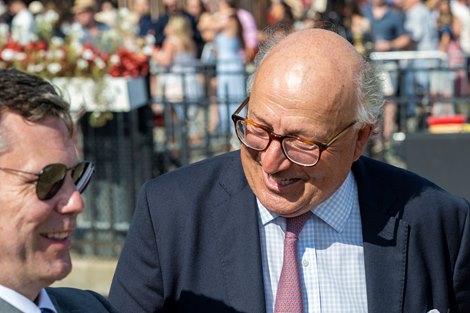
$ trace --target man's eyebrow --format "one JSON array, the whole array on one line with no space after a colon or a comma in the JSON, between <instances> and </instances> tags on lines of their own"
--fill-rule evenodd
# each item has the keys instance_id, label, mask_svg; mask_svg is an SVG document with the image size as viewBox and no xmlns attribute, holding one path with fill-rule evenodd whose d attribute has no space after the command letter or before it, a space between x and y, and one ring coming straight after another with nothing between
<instances>
[{"instance_id":1,"label":"man's eyebrow","mask_svg":"<svg viewBox=\"0 0 470 313\"><path fill-rule=\"evenodd\" d=\"M248 109L246 115L248 119L255 119L257 120L253 120L258 123L268 127L268 124L267 126L263 117L257 114L251 110Z\"/></svg>"},{"instance_id":2,"label":"man's eyebrow","mask_svg":"<svg viewBox=\"0 0 470 313\"><path fill-rule=\"evenodd\" d=\"M279 135L288 135L297 136L306 139L317 141L322 143L326 140L328 140L328 138L323 138L318 136L318 134L304 134L305 130L297 129L292 129L292 130L286 133ZM271 125L268 123L266 121L263 117L258 115L255 112L249 111L247 113L247 118L255 122L260 125L264 126L272 131L274 131Z\"/></svg>"}]
</instances>

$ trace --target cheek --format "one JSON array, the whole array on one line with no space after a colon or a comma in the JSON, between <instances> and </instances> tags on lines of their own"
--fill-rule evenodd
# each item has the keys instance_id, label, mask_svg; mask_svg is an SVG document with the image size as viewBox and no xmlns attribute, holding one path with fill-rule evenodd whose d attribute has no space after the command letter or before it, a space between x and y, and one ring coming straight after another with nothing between
<instances>
[{"instance_id":1,"label":"cheek","mask_svg":"<svg viewBox=\"0 0 470 313\"><path fill-rule=\"evenodd\" d=\"M331 154L324 151L318 164L314 167L306 170L306 174L309 176L310 190L315 189L323 193L328 196L334 192L342 183L349 172L351 166L350 157L343 156L342 154L336 152Z\"/></svg>"},{"instance_id":2,"label":"cheek","mask_svg":"<svg viewBox=\"0 0 470 313\"><path fill-rule=\"evenodd\" d=\"M242 146L240 151L242 164L247 176L251 176L251 172L253 171L256 164L257 153L253 153L255 152L249 150L244 146Z\"/></svg>"},{"instance_id":3,"label":"cheek","mask_svg":"<svg viewBox=\"0 0 470 313\"><path fill-rule=\"evenodd\" d=\"M2 206L2 213L0 216L0 249L4 255L0 258L13 259L20 262L26 259L26 257L32 249L34 245L34 235L36 227L36 224L32 222L31 217L26 211L26 209L10 203L8 207Z\"/></svg>"},{"instance_id":4,"label":"cheek","mask_svg":"<svg viewBox=\"0 0 470 313\"><path fill-rule=\"evenodd\" d=\"M246 147L242 146L241 149L241 156L243 168L244 172L249 184L253 188L255 188L254 184L256 184L256 180L261 178L262 176L260 172L261 168L258 161L257 161L259 157L259 153L255 151L247 149Z\"/></svg>"},{"instance_id":5,"label":"cheek","mask_svg":"<svg viewBox=\"0 0 470 313\"><path fill-rule=\"evenodd\" d=\"M42 202L37 199L35 194L31 195L24 195L13 200L7 201L0 201L0 206L2 210L0 216L0 231L3 233L9 233L9 238L18 238L19 235L23 238L30 235L45 221L46 221L52 210Z\"/></svg>"}]
</instances>

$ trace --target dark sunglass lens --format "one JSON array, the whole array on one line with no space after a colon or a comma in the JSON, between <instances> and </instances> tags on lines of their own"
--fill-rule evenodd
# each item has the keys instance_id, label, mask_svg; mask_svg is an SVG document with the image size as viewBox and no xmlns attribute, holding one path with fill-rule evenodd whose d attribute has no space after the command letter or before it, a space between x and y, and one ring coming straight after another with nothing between
<instances>
[{"instance_id":1,"label":"dark sunglass lens","mask_svg":"<svg viewBox=\"0 0 470 313\"><path fill-rule=\"evenodd\" d=\"M75 185L77 185L77 184L82 176L87 166L87 163L83 162L77 164L75 168L72 169L72 178Z\"/></svg>"},{"instance_id":2,"label":"dark sunglass lens","mask_svg":"<svg viewBox=\"0 0 470 313\"><path fill-rule=\"evenodd\" d=\"M85 190L93 175L94 171L94 167L93 163L88 161L86 161L79 163L72 171L72 177L78 191L81 193Z\"/></svg>"},{"instance_id":3,"label":"dark sunglass lens","mask_svg":"<svg viewBox=\"0 0 470 313\"><path fill-rule=\"evenodd\" d=\"M62 164L52 164L47 166L43 169L39 175L36 189L38 198L41 200L47 200L53 197L57 192L63 184L67 170L66 166Z\"/></svg>"}]
</instances>

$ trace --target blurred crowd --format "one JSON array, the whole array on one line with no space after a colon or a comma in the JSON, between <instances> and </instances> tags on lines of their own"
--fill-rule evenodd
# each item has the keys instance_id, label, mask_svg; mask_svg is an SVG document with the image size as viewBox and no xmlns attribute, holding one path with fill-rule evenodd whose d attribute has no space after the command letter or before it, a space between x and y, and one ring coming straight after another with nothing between
<instances>
[{"instance_id":1,"label":"blurred crowd","mask_svg":"<svg viewBox=\"0 0 470 313\"><path fill-rule=\"evenodd\" d=\"M456 101L455 99L468 97L469 85L470 37L470 15L469 0L429 0L425 1L415 0L370 0L369 2L351 3L345 22L349 39L358 51L366 55L372 52L379 56L377 60L383 71L383 91L387 100L385 106L381 135L375 147L378 152L388 154L392 143L393 136L398 132L411 132L428 127L427 117L445 117L459 115L464 116L463 121L468 120L470 103Z\"/></svg>"},{"instance_id":2,"label":"blurred crowd","mask_svg":"<svg viewBox=\"0 0 470 313\"><path fill-rule=\"evenodd\" d=\"M111 48L103 36L113 29L120 28L119 34L127 34L128 38L120 43L133 51L138 47L148 56L153 66L152 76L150 89L154 100L152 107L156 114L162 113L162 104L156 99L164 97L168 101L176 104L174 108L177 118L186 118L196 111L196 107L185 109L176 105L184 101L197 103L202 97L213 96L215 105L211 106L212 118L206 130L222 129L231 132L230 115L246 96L246 66L254 61L259 45L265 39L264 26L276 24L276 30L282 32L318 26L329 27L343 34L361 54L368 56L373 52L414 51L445 53L446 66L457 69L451 78L442 74L434 75L421 71L410 72L399 78L396 60L385 60L382 65L384 69L384 93L389 99L385 109L383 136L386 142L396 130L397 104L394 100L399 93L410 98L423 93L433 93L440 96L468 96L470 41L470 9L468 0L346 0L342 1L322 0L313 1L273 0L260 12L253 12L242 7L239 0L162 0L164 9L155 19L151 16L149 0L131 0L125 8L120 8L115 1L75 0L71 8L65 1L46 0L42 1L10 0L4 2L0 0L0 29L13 40L25 44L45 36L65 37L75 31L81 43L95 45L104 50ZM213 64L214 74L202 83L196 64ZM421 58L413 61L414 68L429 68L442 66L435 61ZM445 103L433 107L433 113L437 115L456 113L453 106ZM42 26L47 18L54 21L52 29L45 33ZM412 117L416 106L410 99L407 109ZM399 84L403 84L406 90L400 90ZM443 85L442 81L449 81L449 85ZM261 22L259 13L265 17Z\"/></svg>"},{"instance_id":3,"label":"blurred crowd","mask_svg":"<svg viewBox=\"0 0 470 313\"><path fill-rule=\"evenodd\" d=\"M259 42L264 38L263 28L268 25L278 24L283 26L285 30L309 28L321 21L329 21L351 41L360 53L367 54L374 51L412 50L437 50L446 51L460 49L466 56L470 55L470 11L468 0L345 0L340 1L324 0L316 1L272 0L260 15L266 18L256 20L252 12L241 7L240 0L163 0L164 10L155 18L151 17L149 0L130 0L125 8L119 8L115 0L74 0L72 8L67 1L44 0L40 1L14 0L0 0L0 23L9 30L11 38L25 44L40 37L40 25L47 16L55 15L53 32L55 36L66 36L74 27L81 29L81 41L98 45L100 36L107 30L117 27L128 27L135 37L151 41L156 49L153 52L155 61L162 64L172 63L172 53L160 53L159 49L164 49L166 36L171 38L171 47L175 46L175 36L184 41L184 47L177 46L193 53L196 58L206 60L215 60L216 52L225 58L223 50L229 45L238 50L236 55L241 56L243 63L252 62L257 51ZM180 34L174 35L168 23L173 16L182 16L190 26L181 25ZM237 42L220 42L218 35L222 35ZM117 23L124 18L126 23Z\"/></svg>"}]
</instances>

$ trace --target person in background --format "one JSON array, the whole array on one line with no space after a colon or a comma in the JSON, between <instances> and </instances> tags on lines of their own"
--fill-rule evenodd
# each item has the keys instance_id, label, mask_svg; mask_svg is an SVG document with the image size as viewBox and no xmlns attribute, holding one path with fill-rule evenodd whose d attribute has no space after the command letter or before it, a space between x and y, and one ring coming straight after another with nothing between
<instances>
[{"instance_id":1,"label":"person in background","mask_svg":"<svg viewBox=\"0 0 470 313\"><path fill-rule=\"evenodd\" d=\"M470 91L470 0L450 0L451 11L453 15L459 22L461 31L459 37L459 42L460 46L466 57L467 81L467 86L466 90ZM462 111L467 113L468 116L470 116L470 108L467 106L460 106L464 109Z\"/></svg>"},{"instance_id":2,"label":"person in background","mask_svg":"<svg viewBox=\"0 0 470 313\"><path fill-rule=\"evenodd\" d=\"M461 97L466 95L468 83L465 68L465 56L459 44L459 37L461 33L461 26L458 19L453 16L448 0L440 0L437 5L438 15L436 23L439 36L439 44L438 49L447 54L447 59L443 67L445 70L431 73L431 84L430 89L432 98L438 98L443 97L447 99L439 99L432 104L432 116L452 115L456 113L456 106L449 101L450 97L455 96Z\"/></svg>"},{"instance_id":3,"label":"person in background","mask_svg":"<svg viewBox=\"0 0 470 313\"><path fill-rule=\"evenodd\" d=\"M154 22L151 17L150 12L149 0L133 0L131 8L132 8L132 12L136 15L137 21L137 29L138 27L137 35L140 37L145 37L148 35L154 35Z\"/></svg>"},{"instance_id":4,"label":"person in background","mask_svg":"<svg viewBox=\"0 0 470 313\"><path fill-rule=\"evenodd\" d=\"M285 38L275 37L261 47L255 62L256 68L248 83L249 96L232 113L233 124L242 149L199 162L158 177L146 183L141 189L134 214L110 289L109 301L124 312L217 312L271 313L340 312L470 312L470 202L451 194L429 181L409 171L363 156L364 149L382 113L383 100L381 82L371 62L360 55L348 41L334 32L322 29L308 29L292 33Z\"/></svg>"},{"instance_id":5,"label":"person in background","mask_svg":"<svg viewBox=\"0 0 470 313\"><path fill-rule=\"evenodd\" d=\"M118 18L118 7L116 2L111 0L106 0L100 2L99 8L95 15L95 19L99 22L105 24L110 28L114 28L116 26L116 22Z\"/></svg>"},{"instance_id":6,"label":"person in background","mask_svg":"<svg viewBox=\"0 0 470 313\"><path fill-rule=\"evenodd\" d=\"M373 45L371 35L371 24L368 18L363 14L358 0L353 0L348 2L344 10L347 11L347 16L344 17L344 24L347 31L347 38L353 45L360 54L367 56L373 51Z\"/></svg>"},{"instance_id":7,"label":"person in background","mask_svg":"<svg viewBox=\"0 0 470 313\"><path fill-rule=\"evenodd\" d=\"M273 25L277 25L276 27L284 29L288 31L288 32L292 31L295 27L295 19L290 6L285 2L281 0L276 0L271 2L268 11L267 22L270 28L275 26ZM263 30L258 33L258 38L260 42L263 42L268 36L264 30Z\"/></svg>"},{"instance_id":8,"label":"person in background","mask_svg":"<svg viewBox=\"0 0 470 313\"><path fill-rule=\"evenodd\" d=\"M97 11L97 3L93 0L75 0L74 5L71 10L74 15L74 19L75 23L79 26L82 32L80 39L82 44L90 44L97 48L101 48L106 50L106 44L107 43L103 42L102 35L105 32L110 30L109 26L103 23L99 22L95 19L95 15Z\"/></svg>"},{"instance_id":9,"label":"person in background","mask_svg":"<svg viewBox=\"0 0 470 313\"><path fill-rule=\"evenodd\" d=\"M380 52L400 51L408 46L410 40L404 29L404 20L403 15L399 11L392 7L384 0L372 0L369 5L364 6L363 14L370 21L373 47L373 51ZM393 133L399 130L399 122L398 118L400 117L398 104L396 99L400 93L400 74L398 63L393 60L388 61L386 60L381 62L381 79L385 82L382 84L384 94L387 100L385 104L384 111L383 125L378 138L374 143L372 151L374 155L389 161L391 146L391 141Z\"/></svg>"},{"instance_id":10,"label":"person in background","mask_svg":"<svg viewBox=\"0 0 470 313\"><path fill-rule=\"evenodd\" d=\"M269 7L267 21L269 25L273 25L279 23L289 23L293 25L295 21L295 19L293 15L291 7L285 2L281 0L274 0L276 1L272 1Z\"/></svg>"},{"instance_id":11,"label":"person in background","mask_svg":"<svg viewBox=\"0 0 470 313\"><path fill-rule=\"evenodd\" d=\"M3 23L4 23L3 16L7 13L8 9L7 11L7 6L5 4L3 0L0 0L0 17L2 17L2 19L0 19L0 22Z\"/></svg>"},{"instance_id":12,"label":"person in background","mask_svg":"<svg viewBox=\"0 0 470 313\"><path fill-rule=\"evenodd\" d=\"M258 30L255 19L252 13L244 8L238 7L236 11L237 12L237 16L242 26L242 35L244 43L244 49L243 54L245 63L250 63L253 61L256 54L258 50Z\"/></svg>"},{"instance_id":13,"label":"person in background","mask_svg":"<svg viewBox=\"0 0 470 313\"><path fill-rule=\"evenodd\" d=\"M430 9L419 0L400 0L396 3L403 11L405 14L405 25L404 23L405 30L408 34L409 40L407 47L409 50L424 51L436 51L438 47L438 35L435 22L436 22L432 15Z\"/></svg>"},{"instance_id":14,"label":"person in background","mask_svg":"<svg viewBox=\"0 0 470 313\"><path fill-rule=\"evenodd\" d=\"M35 34L34 30L35 26L33 14L29 11L25 1L21 0L11 0L8 4L9 11L12 17L10 28L11 38L15 41L20 43L24 45L35 39Z\"/></svg>"},{"instance_id":15,"label":"person in background","mask_svg":"<svg viewBox=\"0 0 470 313\"><path fill-rule=\"evenodd\" d=\"M206 12L207 12L205 4L202 0L187 0L185 3L185 8L186 12L192 16L196 22L196 24L200 22L200 17Z\"/></svg>"},{"instance_id":16,"label":"person in background","mask_svg":"<svg viewBox=\"0 0 470 313\"><path fill-rule=\"evenodd\" d=\"M174 15L183 15L189 19L191 23L191 27L193 35L194 40L198 49L197 57L199 57L204 43L202 39L201 35L197 27L197 24L193 16L189 14L181 7L180 0L164 0L163 3L165 7L165 12L157 20L154 26L155 44L157 47L161 47L165 38L165 34L164 30L168 22L170 17Z\"/></svg>"},{"instance_id":17,"label":"person in background","mask_svg":"<svg viewBox=\"0 0 470 313\"><path fill-rule=\"evenodd\" d=\"M29 11L33 16L35 19L37 15L40 14L44 13L46 9L43 3L39 1L36 0L29 3L28 8Z\"/></svg>"},{"instance_id":18,"label":"person in background","mask_svg":"<svg viewBox=\"0 0 470 313\"><path fill-rule=\"evenodd\" d=\"M216 10L216 2L196 0L189 0L187 4L196 2L203 6L203 8L199 17L197 26L204 42L203 48L199 59L201 63L203 71L199 77L200 82L205 88L207 97L209 101L209 119L207 127L207 131L211 134L216 133L218 129L219 119L217 91L216 59L215 38L217 34L217 30L213 26L214 14Z\"/></svg>"},{"instance_id":19,"label":"person in background","mask_svg":"<svg viewBox=\"0 0 470 313\"><path fill-rule=\"evenodd\" d=\"M244 59L242 55L244 48L243 29L237 14L238 0L218 0L218 11L213 15L213 19L209 27L217 33L214 40L214 45L216 56L216 61L217 91L219 131L229 136L234 132L230 125L230 114L236 107L238 102L242 100L245 96L245 66Z\"/></svg>"},{"instance_id":20,"label":"person in background","mask_svg":"<svg viewBox=\"0 0 470 313\"><path fill-rule=\"evenodd\" d=\"M100 313L115 312L105 298L95 292L69 288L46 288L51 284L66 277L72 270L70 251L72 235L77 226L77 216L84 211L84 203L81 195L92 177L94 166L91 162L79 160L75 143L72 137L74 129L69 110L69 104L62 99L51 84L41 78L15 70L7 70L1 69L0 74L0 173L1 184L0 189L0 288L0 312L16 313L26 312L30 313L49 312L57 313L88 312Z\"/></svg>"},{"instance_id":21,"label":"person in background","mask_svg":"<svg viewBox=\"0 0 470 313\"><path fill-rule=\"evenodd\" d=\"M408 64L405 73L404 91L402 93L408 101L406 102L407 126L407 131L411 132L422 128L420 121L427 110L427 100L430 94L430 73L439 65L439 61L435 58L424 58L411 61ZM428 52L436 52L438 49L439 39L436 22L431 12L427 6L419 0L400 0L397 2L405 14L405 20L404 27L409 39L406 49L415 51Z\"/></svg>"},{"instance_id":22,"label":"person in background","mask_svg":"<svg viewBox=\"0 0 470 313\"><path fill-rule=\"evenodd\" d=\"M198 117L198 108L197 104L201 101L203 94L202 87L197 79L196 69L196 45L193 39L190 21L185 15L173 15L170 18L165 29L165 38L162 48L153 56L154 62L167 70L161 72L158 78L159 88L159 93L177 114L177 119L173 124L179 134L186 129L190 138L195 138L201 135L203 127L201 127Z\"/></svg>"},{"instance_id":23,"label":"person in background","mask_svg":"<svg viewBox=\"0 0 470 313\"><path fill-rule=\"evenodd\" d=\"M53 26L53 35L60 38L66 38L66 33L70 28L73 22L74 15L70 10L69 6L63 3L58 3L53 0L49 0L45 2L45 14L58 15L58 18L56 22Z\"/></svg>"},{"instance_id":24,"label":"person in background","mask_svg":"<svg viewBox=\"0 0 470 313\"><path fill-rule=\"evenodd\" d=\"M201 18L205 16L209 13L206 6L209 6L209 4L205 3L201 0L187 0L185 3L185 12L194 19L194 22L196 26L196 30L200 33L197 35L201 37L197 42L195 37L194 39L197 45L197 54L198 58L201 58L206 42L207 42L200 29L199 25Z\"/></svg>"}]
</instances>

